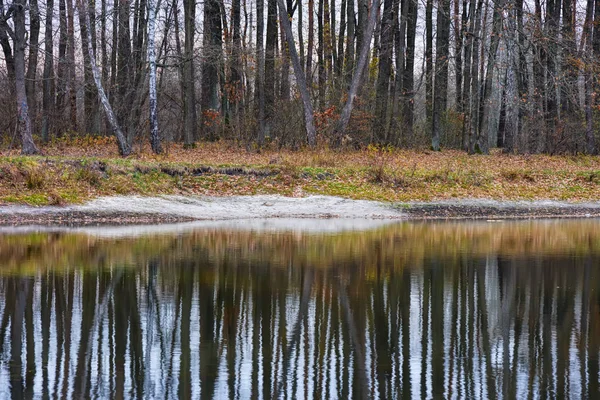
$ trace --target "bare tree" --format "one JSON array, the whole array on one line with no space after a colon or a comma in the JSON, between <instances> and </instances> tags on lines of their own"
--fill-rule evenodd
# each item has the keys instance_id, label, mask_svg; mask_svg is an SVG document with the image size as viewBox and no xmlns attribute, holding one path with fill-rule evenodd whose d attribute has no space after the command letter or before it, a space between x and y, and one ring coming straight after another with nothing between
<instances>
[{"instance_id":1,"label":"bare tree","mask_svg":"<svg viewBox=\"0 0 600 400\"><path fill-rule=\"evenodd\" d=\"M482 107L483 111L481 115L480 128L478 131L477 143L481 152L486 154L490 151L488 141L491 131L492 131L491 111L494 106L492 102L492 85L494 77L494 72L496 68L496 58L501 35L502 35L502 16L504 5L504 0L498 0L494 2L493 19L493 23L488 54L487 71L483 90Z\"/></svg>"},{"instance_id":2,"label":"bare tree","mask_svg":"<svg viewBox=\"0 0 600 400\"><path fill-rule=\"evenodd\" d=\"M346 40L345 63L345 73L346 79L349 85L350 85L352 81L355 62L354 58L355 58L354 50L355 42L355 25L354 0L347 0L347 31ZM346 127L343 128L344 132Z\"/></svg>"},{"instance_id":3,"label":"bare tree","mask_svg":"<svg viewBox=\"0 0 600 400\"><path fill-rule=\"evenodd\" d=\"M373 131L374 142L379 143L383 143L387 141L387 131L386 133L389 95L389 85L392 69L392 54L393 50L392 43L393 36L392 13L393 0L384 0L383 7L383 14L381 24L379 57L378 64L378 71L376 87L375 108Z\"/></svg>"},{"instance_id":4,"label":"bare tree","mask_svg":"<svg viewBox=\"0 0 600 400\"><path fill-rule=\"evenodd\" d=\"M73 0L66 0L67 18L67 42L66 55L67 81L68 99L69 111L71 126L75 131L78 131L77 105L76 92L76 74L75 51L74 11Z\"/></svg>"},{"instance_id":5,"label":"bare tree","mask_svg":"<svg viewBox=\"0 0 600 400\"><path fill-rule=\"evenodd\" d=\"M440 150L440 140L442 132L442 117L445 112L447 104L448 75L449 63L448 63L449 49L450 13L450 0L440 0L440 3L437 14L437 29L436 52L434 94L434 99L432 115L432 148L435 152Z\"/></svg>"},{"instance_id":6,"label":"bare tree","mask_svg":"<svg viewBox=\"0 0 600 400\"><path fill-rule=\"evenodd\" d=\"M283 0L278 0L280 21L285 31L295 76L302 100L304 108L305 129L309 146L314 147L316 144L316 131L314 123L313 109L312 104L308 90L306 79L295 45L290 19Z\"/></svg>"},{"instance_id":7,"label":"bare tree","mask_svg":"<svg viewBox=\"0 0 600 400\"><path fill-rule=\"evenodd\" d=\"M147 47L149 67L149 111L150 133L150 140L152 149L156 154L160 154L162 150L159 131L157 108L156 55L155 43L156 23L157 11L159 7L156 0L148 0L148 45Z\"/></svg>"},{"instance_id":8,"label":"bare tree","mask_svg":"<svg viewBox=\"0 0 600 400\"><path fill-rule=\"evenodd\" d=\"M26 4L25 0L15 0L5 13L0 16L0 29L13 39L14 57L15 89L17 106L18 130L21 136L22 148L22 153L28 155L40 153L33 141L32 134L32 130L27 97L26 93L25 74L25 61L26 35L25 18ZM7 20L12 17L14 25L14 30L8 25Z\"/></svg>"},{"instance_id":9,"label":"bare tree","mask_svg":"<svg viewBox=\"0 0 600 400\"><path fill-rule=\"evenodd\" d=\"M8 76L9 80L13 81L15 78L15 67L13 50L10 41L9 35L12 31L7 22L11 16L12 11L9 13L4 11L5 8L3 0L0 0L0 45L2 48Z\"/></svg>"},{"instance_id":10,"label":"bare tree","mask_svg":"<svg viewBox=\"0 0 600 400\"><path fill-rule=\"evenodd\" d=\"M188 146L192 145L196 139L196 103L195 90L194 53L195 19L196 3L192 0L183 0L184 16L184 24L185 36L183 57L182 64L183 62L184 101L184 143ZM205 7L209 7L214 14L210 14L211 22L218 18L218 5L212 0L205 4ZM213 32L209 30L208 34L211 45L214 44L215 40ZM210 46L209 51L215 50ZM207 112L207 109L202 110ZM208 25L212 28L212 25Z\"/></svg>"},{"instance_id":11,"label":"bare tree","mask_svg":"<svg viewBox=\"0 0 600 400\"><path fill-rule=\"evenodd\" d=\"M29 0L29 39L27 67L26 75L25 79L26 83L26 89L32 124L35 125L36 113L36 104L37 100L36 95L36 83L39 51L38 46L39 42L40 22L40 16L38 2L37 0Z\"/></svg>"},{"instance_id":12,"label":"bare tree","mask_svg":"<svg viewBox=\"0 0 600 400\"><path fill-rule=\"evenodd\" d=\"M343 109L339 120L336 125L334 132L334 146L339 146L347 128L351 115L355 98L362 80L362 75L366 65L370 46L370 39L372 38L377 18L379 7L379 0L374 0L370 11L368 20L369 22L366 28L366 40L364 40L360 53L357 67L353 75L351 85L347 96L347 100Z\"/></svg>"},{"instance_id":13,"label":"bare tree","mask_svg":"<svg viewBox=\"0 0 600 400\"><path fill-rule=\"evenodd\" d=\"M96 65L95 58L92 47L88 45L88 54L90 61L90 65L99 97L104 109L109 123L117 140L119 151L122 156L128 156L131 152L131 148L125 136L122 131L103 88L100 74ZM84 21L86 28L88 39L91 43L90 23L86 0L78 0L79 13L84 16Z\"/></svg>"},{"instance_id":14,"label":"bare tree","mask_svg":"<svg viewBox=\"0 0 600 400\"><path fill-rule=\"evenodd\" d=\"M43 82L43 106L42 129L42 137L44 141L48 141L50 128L50 119L54 112L55 90L54 67L53 27L54 9L54 0L47 0L46 5L46 14L45 27L44 44L45 52L44 59Z\"/></svg>"},{"instance_id":15,"label":"bare tree","mask_svg":"<svg viewBox=\"0 0 600 400\"><path fill-rule=\"evenodd\" d=\"M427 121L431 121L432 116L433 96L433 0L426 0L425 20L426 28L425 37L426 35L425 44L425 51L424 55L425 59L425 84L426 98L425 102L426 112L426 117Z\"/></svg>"},{"instance_id":16,"label":"bare tree","mask_svg":"<svg viewBox=\"0 0 600 400\"><path fill-rule=\"evenodd\" d=\"M97 106L95 101L97 97L95 85L92 74L91 67L91 61L89 57L89 49L92 45L91 39L93 34L88 35L88 29L85 20L85 15L81 12L79 12L79 21L81 33L81 46L84 62L84 107L85 115L84 126L87 133L95 132L97 128L96 123L96 112ZM90 30L92 26L90 20ZM95 54L94 50L91 54Z\"/></svg>"},{"instance_id":17,"label":"bare tree","mask_svg":"<svg viewBox=\"0 0 600 400\"><path fill-rule=\"evenodd\" d=\"M265 128L265 134L270 136L271 130L272 120L276 89L275 87L276 73L275 63L276 59L277 35L277 0L267 0L267 15L266 38L265 52L264 75L264 92L265 104L264 108L266 125ZM309 48L310 50L310 41Z\"/></svg>"},{"instance_id":18,"label":"bare tree","mask_svg":"<svg viewBox=\"0 0 600 400\"><path fill-rule=\"evenodd\" d=\"M258 134L258 142L259 146L263 144L265 137L265 93L264 78L265 64L264 41L264 0L257 0L256 5L257 14L256 49L257 66L255 84L255 98L257 102Z\"/></svg>"}]
</instances>

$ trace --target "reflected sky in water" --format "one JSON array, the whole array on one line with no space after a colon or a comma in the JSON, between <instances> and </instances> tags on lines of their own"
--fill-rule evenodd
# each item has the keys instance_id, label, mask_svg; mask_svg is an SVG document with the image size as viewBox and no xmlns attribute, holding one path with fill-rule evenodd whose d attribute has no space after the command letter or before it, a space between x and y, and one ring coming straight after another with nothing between
<instances>
[{"instance_id":1,"label":"reflected sky in water","mask_svg":"<svg viewBox=\"0 0 600 400\"><path fill-rule=\"evenodd\" d=\"M400 223L365 230L315 231L208 226L120 235L94 230L6 231L0 235L0 398L341 398L593 398L599 396L600 310L600 220L549 221Z\"/></svg>"}]
</instances>

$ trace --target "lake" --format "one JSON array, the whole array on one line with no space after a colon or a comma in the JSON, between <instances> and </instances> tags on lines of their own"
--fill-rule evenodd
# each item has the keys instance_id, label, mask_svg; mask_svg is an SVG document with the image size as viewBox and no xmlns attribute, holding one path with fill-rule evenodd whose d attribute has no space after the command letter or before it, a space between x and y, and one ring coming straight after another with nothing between
<instances>
[{"instance_id":1,"label":"lake","mask_svg":"<svg viewBox=\"0 0 600 400\"><path fill-rule=\"evenodd\" d=\"M600 395L600 219L578 220L336 223L332 220L213 222L157 227L97 227L62 229L1 228L0 232L0 398L248 398L267 399L340 398L592 398Z\"/></svg>"}]
</instances>

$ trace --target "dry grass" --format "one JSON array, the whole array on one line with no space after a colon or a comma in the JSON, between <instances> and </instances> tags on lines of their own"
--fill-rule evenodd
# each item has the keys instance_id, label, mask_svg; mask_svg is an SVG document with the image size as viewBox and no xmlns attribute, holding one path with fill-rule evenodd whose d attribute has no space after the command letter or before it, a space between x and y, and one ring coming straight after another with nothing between
<instances>
[{"instance_id":1,"label":"dry grass","mask_svg":"<svg viewBox=\"0 0 600 400\"><path fill-rule=\"evenodd\" d=\"M291 151L267 148L258 152L230 143L200 143L195 149L185 150L180 145L170 144L165 154L157 156L151 153L149 147L137 148L135 154L125 159L119 157L115 146L111 139L89 140L56 143L44 148L44 156L28 158L17 156L17 151L0 155L0 201L38 204L79 202L101 195L126 194L148 195L166 193L212 195L275 193L296 196L317 193L356 198L393 201L432 200L459 198L527 199L550 199L576 201L594 201L600 199L600 158L587 156L549 156L545 155L509 156L496 152L488 156L471 156L459 151L436 152L369 148L362 150L333 151L329 149Z\"/></svg>"}]
</instances>

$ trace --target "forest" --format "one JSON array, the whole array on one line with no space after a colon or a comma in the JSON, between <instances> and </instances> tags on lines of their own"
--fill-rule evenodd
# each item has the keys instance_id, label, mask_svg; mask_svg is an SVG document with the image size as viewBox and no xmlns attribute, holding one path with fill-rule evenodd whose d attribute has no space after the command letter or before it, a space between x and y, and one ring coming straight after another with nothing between
<instances>
[{"instance_id":1,"label":"forest","mask_svg":"<svg viewBox=\"0 0 600 400\"><path fill-rule=\"evenodd\" d=\"M181 143L191 149L200 141L230 141L254 150L269 145L294 149L320 146L361 148L370 144L403 148L460 149L472 154L500 147L504 153L597 154L600 101L597 97L600 44L600 1L550 0L211 0L200 2L189 0L0 0L0 137L4 147L21 145L22 154L39 154L41 145L66 136L113 136L121 155L131 154L134 144L149 142L154 153L162 152L165 143Z\"/></svg>"}]
</instances>

